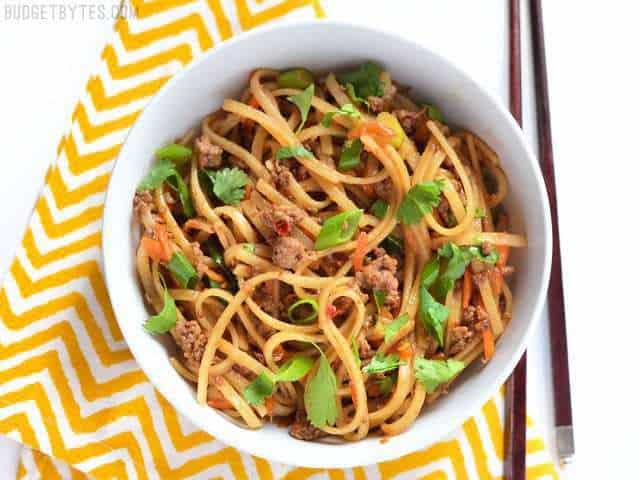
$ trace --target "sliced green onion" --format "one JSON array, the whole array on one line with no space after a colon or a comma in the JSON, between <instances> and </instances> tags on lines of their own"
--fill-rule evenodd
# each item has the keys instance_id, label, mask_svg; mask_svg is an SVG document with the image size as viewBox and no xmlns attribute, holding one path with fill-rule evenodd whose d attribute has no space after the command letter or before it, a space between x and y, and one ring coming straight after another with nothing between
<instances>
[{"instance_id":1,"label":"sliced green onion","mask_svg":"<svg viewBox=\"0 0 640 480\"><path fill-rule=\"evenodd\" d=\"M381 242L381 246L390 254L399 257L403 255L404 248L403 243L401 239L393 235L389 235Z\"/></svg>"},{"instance_id":2,"label":"sliced green onion","mask_svg":"<svg viewBox=\"0 0 640 480\"><path fill-rule=\"evenodd\" d=\"M236 277L226 265L223 257L219 249L215 243L209 242L209 252L212 259L223 275L226 279L229 285L229 290L234 293L238 290L238 285Z\"/></svg>"},{"instance_id":3,"label":"sliced green onion","mask_svg":"<svg viewBox=\"0 0 640 480\"><path fill-rule=\"evenodd\" d=\"M195 216L195 211L191 199L188 187L180 174L176 172L176 174L168 178L167 181L173 190L177 192L181 203L183 208L184 214L189 218Z\"/></svg>"},{"instance_id":4,"label":"sliced green onion","mask_svg":"<svg viewBox=\"0 0 640 480\"><path fill-rule=\"evenodd\" d=\"M278 74L277 81L278 85L282 88L290 88L303 89L309 86L314 80L312 72L304 68L295 68L284 71Z\"/></svg>"},{"instance_id":5,"label":"sliced green onion","mask_svg":"<svg viewBox=\"0 0 640 480\"><path fill-rule=\"evenodd\" d=\"M389 205L386 201L379 199L372 204L371 209L371 213L379 219L383 219L386 215Z\"/></svg>"},{"instance_id":6,"label":"sliced green onion","mask_svg":"<svg viewBox=\"0 0 640 480\"><path fill-rule=\"evenodd\" d=\"M355 139L346 141L340 155L339 160L338 168L341 170L347 170L355 168L360 164L360 156L362 152L363 145L360 139Z\"/></svg>"},{"instance_id":7,"label":"sliced green onion","mask_svg":"<svg viewBox=\"0 0 640 480\"><path fill-rule=\"evenodd\" d=\"M440 109L433 105L429 105L427 108L427 114L429 118L437 121L442 122L444 121L444 117Z\"/></svg>"},{"instance_id":8,"label":"sliced green onion","mask_svg":"<svg viewBox=\"0 0 640 480\"><path fill-rule=\"evenodd\" d=\"M359 221L363 213L362 209L357 209L338 214L325 220L316 240L315 245L315 250L323 250L349 242L357 230Z\"/></svg>"},{"instance_id":9,"label":"sliced green onion","mask_svg":"<svg viewBox=\"0 0 640 480\"><path fill-rule=\"evenodd\" d=\"M194 287L198 277L195 269L183 253L177 250L172 256L168 264L168 268L177 280L181 287L186 288L192 288Z\"/></svg>"},{"instance_id":10,"label":"sliced green onion","mask_svg":"<svg viewBox=\"0 0 640 480\"><path fill-rule=\"evenodd\" d=\"M312 323L316 319L318 315L318 311L319 307L318 302L314 299L308 298L299 300L289 307L288 312L288 316L291 322L295 324L299 324L303 325ZM306 316L301 318L297 318L294 314L295 310L306 305L311 306L312 312Z\"/></svg>"},{"instance_id":11,"label":"sliced green onion","mask_svg":"<svg viewBox=\"0 0 640 480\"><path fill-rule=\"evenodd\" d=\"M375 303L379 311L383 306L386 300L386 296L385 292L378 290L373 290L373 294Z\"/></svg>"},{"instance_id":12,"label":"sliced green onion","mask_svg":"<svg viewBox=\"0 0 640 480\"><path fill-rule=\"evenodd\" d=\"M178 165L184 164L192 155L193 153L191 149L183 145L177 144L170 144L156 150L155 154L158 159L167 159L171 160Z\"/></svg>"},{"instance_id":13,"label":"sliced green onion","mask_svg":"<svg viewBox=\"0 0 640 480\"><path fill-rule=\"evenodd\" d=\"M221 287L220 283L215 280L210 279L209 277L205 277L205 280L208 285L208 288L221 288Z\"/></svg>"}]
</instances>

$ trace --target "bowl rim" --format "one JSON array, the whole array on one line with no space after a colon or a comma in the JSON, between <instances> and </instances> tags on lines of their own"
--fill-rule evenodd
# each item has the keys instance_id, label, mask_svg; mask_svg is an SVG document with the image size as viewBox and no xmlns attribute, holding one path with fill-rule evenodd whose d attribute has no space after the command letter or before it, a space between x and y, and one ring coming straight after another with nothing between
<instances>
[{"instance_id":1,"label":"bowl rim","mask_svg":"<svg viewBox=\"0 0 640 480\"><path fill-rule=\"evenodd\" d=\"M424 44L384 28L340 20L296 20L260 26L247 32L242 32L210 49L178 72L148 101L140 115L126 134L113 167L105 196L101 238L102 246L101 253L106 287L115 316L128 348L153 387L159 391L180 414L185 416L190 422L226 444L252 455L292 466L316 468L347 468L370 465L394 459L426 447L415 437L417 430L412 435L410 430L402 433L404 442L389 440L382 449L377 449L375 458L370 454L364 464L359 460L341 460L331 456L306 457L303 461L289 457L279 446L257 441L244 444L237 435L225 435L210 425L203 425L192 410L172 400L172 393L160 378L160 374L153 367L153 360L141 355L135 342L130 343L126 328L120 322L117 309L117 299L113 298L111 285L117 281L119 274L108 266L109 252L117 248L117 240L109 236L107 225L111 216L113 188L121 157L133 132L138 128L148 108L162 97L191 70L215 55L251 38L279 30L285 31L292 28L325 26L364 32L388 38L395 42L412 46L427 52L469 82L494 105L507 124L526 155L526 160L532 164L534 174L532 180L535 186L537 200L542 203L541 208L544 229L542 241L544 260L541 278L541 287L537 294L530 318L518 346L503 368L500 375L494 376L485 388L487 395L477 395L451 422L443 423L431 430L433 439L440 439L460 426L464 420L473 415L499 388L506 380L522 356L542 314L549 282L553 247L547 190L536 158L520 127L497 95L480 84L463 68L455 61L441 54ZM336 446L316 443L330 448Z\"/></svg>"}]
</instances>

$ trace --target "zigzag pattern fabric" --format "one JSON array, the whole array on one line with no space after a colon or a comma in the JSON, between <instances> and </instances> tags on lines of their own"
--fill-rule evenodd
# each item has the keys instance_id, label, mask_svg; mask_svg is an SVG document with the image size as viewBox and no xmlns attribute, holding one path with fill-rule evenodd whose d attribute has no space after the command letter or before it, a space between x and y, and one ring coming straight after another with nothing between
<instances>
[{"instance_id":1,"label":"zigzag pattern fabric","mask_svg":"<svg viewBox=\"0 0 640 480\"><path fill-rule=\"evenodd\" d=\"M321 0L131 0L137 18L117 20L112 41L104 47L99 63L73 113L71 125L59 144L56 162L47 173L46 182L0 294L0 432L25 444L18 478L177 479L189 478L260 479L449 479L493 479L501 476L503 455L500 392L448 439L398 460L347 470L315 470L270 463L230 448L189 424L155 391L133 359L118 327L106 293L100 258L100 230L106 187L113 164L128 130L146 103L171 76L204 52L233 35L270 21L324 16ZM527 449L528 479L559 477L539 435L530 423Z\"/></svg>"}]
</instances>

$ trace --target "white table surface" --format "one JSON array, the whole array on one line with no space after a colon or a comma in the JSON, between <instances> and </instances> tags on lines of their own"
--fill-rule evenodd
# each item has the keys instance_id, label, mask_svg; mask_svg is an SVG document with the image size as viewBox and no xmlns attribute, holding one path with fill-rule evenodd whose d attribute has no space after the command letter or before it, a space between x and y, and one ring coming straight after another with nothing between
<instances>
[{"instance_id":1,"label":"white table surface","mask_svg":"<svg viewBox=\"0 0 640 480\"><path fill-rule=\"evenodd\" d=\"M632 355L640 333L640 314L631 304L639 286L635 273L640 265L635 246L638 236L637 196L638 154L637 145L640 74L636 46L640 44L637 3L618 1L603 3L574 0L558 2L544 1L546 33L565 287L569 329L577 452L576 462L563 470L564 479L625 479L637 476L636 430L640 425L636 362ZM0 217L0 276L6 272L28 219L48 166L55 158L56 146L68 123L76 101L111 32L111 22L86 19L66 22L6 20L3 8L15 0L0 0L0 131L3 170L0 205L8 206ZM329 17L380 25L418 40L448 55L489 89L507 99L506 0L435 0L354 0L347 2L324 0ZM541 427L548 444L553 447L553 422L548 327L542 321L528 350L528 409ZM527 5L523 5L524 103L524 128L531 143L536 144ZM0 436L0 477L14 478L20 446Z\"/></svg>"}]
</instances>

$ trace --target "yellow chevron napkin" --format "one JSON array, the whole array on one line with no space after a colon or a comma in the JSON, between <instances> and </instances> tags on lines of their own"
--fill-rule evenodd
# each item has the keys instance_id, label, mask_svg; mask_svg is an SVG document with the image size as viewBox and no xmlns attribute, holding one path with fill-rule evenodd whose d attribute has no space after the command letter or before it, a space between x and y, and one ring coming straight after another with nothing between
<instances>
[{"instance_id":1,"label":"yellow chevron napkin","mask_svg":"<svg viewBox=\"0 0 640 480\"><path fill-rule=\"evenodd\" d=\"M155 391L133 359L115 321L102 276L100 260L100 233L105 189L115 159L126 134L144 105L172 75L205 51L233 35L269 21L324 16L320 0L130 0L136 17L117 20L112 40L103 49L101 59L73 113L72 122L59 145L56 163L48 172L44 188L0 294L0 432L25 444L18 478L134 479L141 478L308 479L354 480L377 479L495 479L502 475L502 394L498 394L449 438L397 460L348 470L314 470L271 463L223 445L185 420ZM559 477L538 433L529 421L527 449L527 479Z\"/></svg>"}]
</instances>

